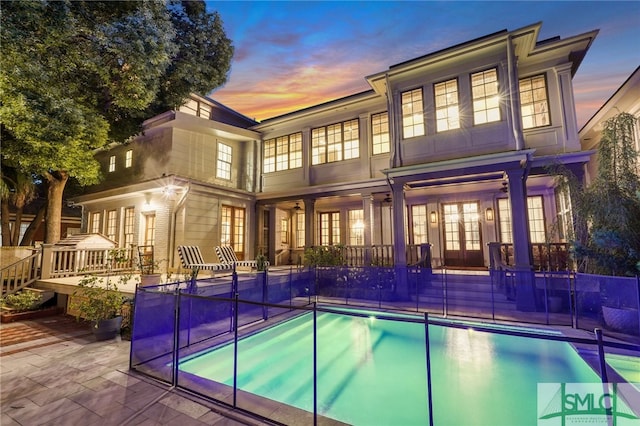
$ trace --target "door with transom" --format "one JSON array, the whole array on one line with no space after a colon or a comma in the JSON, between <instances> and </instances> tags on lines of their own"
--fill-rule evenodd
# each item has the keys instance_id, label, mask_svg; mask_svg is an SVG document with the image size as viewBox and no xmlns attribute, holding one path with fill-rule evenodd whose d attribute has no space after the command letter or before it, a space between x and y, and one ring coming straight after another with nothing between
<instances>
[{"instance_id":1,"label":"door with transom","mask_svg":"<svg viewBox=\"0 0 640 426\"><path fill-rule=\"evenodd\" d=\"M446 266L456 266L479 267L484 266L484 261L482 251L482 243L480 223L479 206L479 202L461 202L457 203L442 204L442 209L444 240L444 262Z\"/></svg>"}]
</instances>

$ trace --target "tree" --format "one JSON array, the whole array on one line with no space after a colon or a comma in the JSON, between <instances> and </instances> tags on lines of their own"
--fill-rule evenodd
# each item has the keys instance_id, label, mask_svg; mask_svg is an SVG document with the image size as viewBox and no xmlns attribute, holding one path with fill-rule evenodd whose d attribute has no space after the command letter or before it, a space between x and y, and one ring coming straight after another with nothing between
<instances>
[{"instance_id":1,"label":"tree","mask_svg":"<svg viewBox=\"0 0 640 426\"><path fill-rule=\"evenodd\" d=\"M1 181L0 195L1 201L2 219L1 223L2 229L2 237L3 245L8 246L16 246L20 244L20 232L22 220L23 208L38 196L37 189L33 176L18 172L14 168L6 167L4 164L0 173ZM15 207L15 219L13 229L9 228L10 203Z\"/></svg>"},{"instance_id":2,"label":"tree","mask_svg":"<svg viewBox=\"0 0 640 426\"><path fill-rule=\"evenodd\" d=\"M173 1L83 2L42 0L36 1L5 2L0 20L0 40L3 50L0 60L0 115L3 146L2 157L22 172L43 176L48 188L45 242L52 243L59 240L63 193L69 179L74 178L82 185L97 183L102 178L92 152L111 143L121 143L141 131L141 123L148 118L181 105L191 92L207 93L225 82L233 52L231 42L225 35L218 13L208 13L203 1Z\"/></svg>"},{"instance_id":3,"label":"tree","mask_svg":"<svg viewBox=\"0 0 640 426\"><path fill-rule=\"evenodd\" d=\"M576 232L572 242L572 249L582 272L612 275L636 275L640 270L640 177L637 152L634 145L634 133L637 120L632 114L620 113L605 121L601 138L598 148L598 174L590 186L584 188L574 182L570 184Z\"/></svg>"}]
</instances>

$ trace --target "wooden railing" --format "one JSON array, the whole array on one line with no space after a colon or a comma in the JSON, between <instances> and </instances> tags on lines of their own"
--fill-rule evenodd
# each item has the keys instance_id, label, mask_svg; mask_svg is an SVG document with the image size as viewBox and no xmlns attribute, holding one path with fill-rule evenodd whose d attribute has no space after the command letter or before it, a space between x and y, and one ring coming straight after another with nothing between
<instances>
[{"instance_id":1,"label":"wooden railing","mask_svg":"<svg viewBox=\"0 0 640 426\"><path fill-rule=\"evenodd\" d=\"M534 270L543 271L564 271L573 268L570 263L569 248L569 243L531 243L532 253L532 259ZM489 243L490 249L493 247L499 248L499 260L494 253L495 262L496 266L515 266L513 252L513 244L499 243Z\"/></svg>"},{"instance_id":2,"label":"wooden railing","mask_svg":"<svg viewBox=\"0 0 640 426\"><path fill-rule=\"evenodd\" d=\"M117 249L125 252L120 256L114 257L112 253L112 249L81 249L62 247L58 247L51 245L44 245L42 251L42 279L57 278L81 275L91 273L104 273L133 271L135 263L135 247Z\"/></svg>"},{"instance_id":3,"label":"wooden railing","mask_svg":"<svg viewBox=\"0 0 640 426\"><path fill-rule=\"evenodd\" d=\"M0 283L2 283L2 296L13 294L34 283L39 277L40 252L37 252L29 256L0 269Z\"/></svg>"}]
</instances>

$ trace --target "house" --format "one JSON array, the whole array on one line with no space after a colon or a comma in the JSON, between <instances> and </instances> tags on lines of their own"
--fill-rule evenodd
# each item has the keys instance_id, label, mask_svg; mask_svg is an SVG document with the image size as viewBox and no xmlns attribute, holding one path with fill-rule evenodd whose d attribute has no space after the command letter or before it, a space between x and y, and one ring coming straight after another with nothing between
<instances>
[{"instance_id":1,"label":"house","mask_svg":"<svg viewBox=\"0 0 640 426\"><path fill-rule=\"evenodd\" d=\"M563 241L562 227L570 225L570 212L548 169L559 162L582 178L591 153L582 147L578 134L572 79L596 36L597 30L563 39L538 40L541 22L512 31L504 30L410 60L364 77L372 89L257 123L207 97L193 95L183 107L146 120L144 133L127 145L114 146L96 154L107 178L73 201L83 207L83 232L100 232L124 247L129 244L154 245L157 259L166 258L172 267L178 267L176 247L181 244L200 245L207 261L216 261L213 246L231 244L241 260L265 252L272 264L295 264L303 257L304 248L316 245L344 245L352 263L391 263L400 267L417 261L430 246L432 267L487 268L490 263L489 242L508 244L515 269L531 271L536 244Z\"/></svg>"}]
</instances>

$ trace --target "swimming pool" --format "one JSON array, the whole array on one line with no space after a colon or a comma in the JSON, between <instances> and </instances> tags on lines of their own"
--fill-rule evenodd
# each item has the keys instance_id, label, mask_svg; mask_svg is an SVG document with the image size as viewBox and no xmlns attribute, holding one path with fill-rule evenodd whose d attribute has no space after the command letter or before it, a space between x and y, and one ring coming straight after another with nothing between
<instances>
[{"instance_id":1,"label":"swimming pool","mask_svg":"<svg viewBox=\"0 0 640 426\"><path fill-rule=\"evenodd\" d=\"M537 383L549 382L592 383L600 380L568 343L496 334L467 329L429 325L431 362L432 394L435 424L496 425L535 424L537 419ZM317 312L317 385L319 414L344 422L357 425L423 425L428 423L425 345L425 332L423 324ZM239 389L309 411L313 411L313 315L308 313L238 341L237 385ZM179 371L233 386L233 345L227 345L193 355L180 362Z\"/></svg>"}]
</instances>

